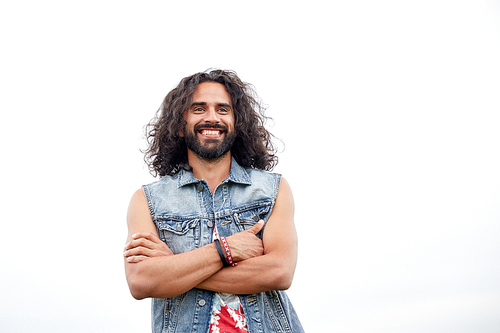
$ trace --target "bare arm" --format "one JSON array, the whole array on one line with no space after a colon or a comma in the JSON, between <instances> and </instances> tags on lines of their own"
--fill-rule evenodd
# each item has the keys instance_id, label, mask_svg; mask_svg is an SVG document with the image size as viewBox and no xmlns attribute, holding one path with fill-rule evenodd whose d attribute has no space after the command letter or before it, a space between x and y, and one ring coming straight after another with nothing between
<instances>
[{"instance_id":1,"label":"bare arm","mask_svg":"<svg viewBox=\"0 0 500 333\"><path fill-rule=\"evenodd\" d=\"M133 196L130 203L127 218L129 233L125 250L125 270L130 290L133 296L138 299L160 295L164 297L172 297L192 289L199 283L209 277L222 268L222 264L215 246L210 244L189 252L176 255L167 255L148 257L146 253L140 252L147 248L147 239L142 236L134 239L133 235L139 236L150 233L154 239L158 239L156 228L150 216L146 200L142 190L138 190ZM170 254L167 245L166 253Z\"/></svg>"},{"instance_id":2,"label":"bare arm","mask_svg":"<svg viewBox=\"0 0 500 333\"><path fill-rule=\"evenodd\" d=\"M151 219L146 199L142 190L138 190L132 197L127 215L128 229L128 236L124 254L125 260L125 271L130 290L135 299L142 299L148 297L166 298L178 295L191 289L221 269L223 266L216 248L214 244L209 244L189 252L174 255L167 245L159 239L156 227ZM237 246L233 254L237 260L243 260L257 255L261 255L263 251L262 242L254 235L261 230L262 225L257 225L250 229L231 236L226 239Z\"/></svg>"},{"instance_id":3,"label":"bare arm","mask_svg":"<svg viewBox=\"0 0 500 333\"><path fill-rule=\"evenodd\" d=\"M294 213L294 205L292 193L287 181L283 178L276 202L263 234L264 255L255 257L239 262L237 266L224 268L199 284L197 288L236 294L249 294L272 290L284 290L290 287L296 266L297 256L297 237L293 219ZM229 246L232 250L230 239L228 239Z\"/></svg>"}]
</instances>

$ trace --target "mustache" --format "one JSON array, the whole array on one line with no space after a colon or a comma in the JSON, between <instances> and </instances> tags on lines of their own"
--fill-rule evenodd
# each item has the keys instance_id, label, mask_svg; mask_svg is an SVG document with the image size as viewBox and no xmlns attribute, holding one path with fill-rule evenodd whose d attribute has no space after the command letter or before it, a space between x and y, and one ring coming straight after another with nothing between
<instances>
[{"instance_id":1,"label":"mustache","mask_svg":"<svg viewBox=\"0 0 500 333\"><path fill-rule=\"evenodd\" d=\"M226 133L228 132L228 128L226 126L219 124L198 124L194 126L194 132L197 132L202 129L219 129Z\"/></svg>"}]
</instances>

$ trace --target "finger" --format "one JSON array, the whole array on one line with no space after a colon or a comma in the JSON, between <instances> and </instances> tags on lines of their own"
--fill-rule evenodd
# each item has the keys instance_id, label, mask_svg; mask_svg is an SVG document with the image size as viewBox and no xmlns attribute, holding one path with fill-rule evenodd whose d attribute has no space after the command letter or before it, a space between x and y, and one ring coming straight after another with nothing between
<instances>
[{"instance_id":1,"label":"finger","mask_svg":"<svg viewBox=\"0 0 500 333\"><path fill-rule=\"evenodd\" d=\"M159 238L158 236L151 232L139 232L132 235L132 239L136 239L143 238L147 239L155 243L160 243L162 242Z\"/></svg>"},{"instance_id":2,"label":"finger","mask_svg":"<svg viewBox=\"0 0 500 333\"><path fill-rule=\"evenodd\" d=\"M127 257L126 260L129 263L135 263L140 262L149 258L147 256L143 256L139 255L140 256L135 256Z\"/></svg>"},{"instance_id":3,"label":"finger","mask_svg":"<svg viewBox=\"0 0 500 333\"><path fill-rule=\"evenodd\" d=\"M145 238L137 238L139 239L135 239L126 244L125 249L126 250L132 249L138 247L143 247L152 249L157 247L157 244Z\"/></svg>"},{"instance_id":4,"label":"finger","mask_svg":"<svg viewBox=\"0 0 500 333\"><path fill-rule=\"evenodd\" d=\"M262 230L263 226L264 226L264 222L263 220L259 220L257 223L247 230L255 235Z\"/></svg>"},{"instance_id":5,"label":"finger","mask_svg":"<svg viewBox=\"0 0 500 333\"><path fill-rule=\"evenodd\" d=\"M154 249L152 249L141 247L136 247L126 251L123 253L124 257L143 256L148 257L152 257L156 256L157 252L156 253Z\"/></svg>"}]
</instances>

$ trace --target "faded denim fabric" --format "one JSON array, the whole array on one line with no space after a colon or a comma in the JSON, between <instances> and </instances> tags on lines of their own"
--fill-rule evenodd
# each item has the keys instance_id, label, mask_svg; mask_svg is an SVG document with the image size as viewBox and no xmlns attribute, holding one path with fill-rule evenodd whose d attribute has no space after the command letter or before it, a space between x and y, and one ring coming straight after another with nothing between
<instances>
[{"instance_id":1,"label":"faded denim fabric","mask_svg":"<svg viewBox=\"0 0 500 333\"><path fill-rule=\"evenodd\" d=\"M230 175L215 190L213 196L205 180L197 180L190 171L181 170L173 176L167 176L149 185L143 186L152 219L156 225L159 236L175 254L186 252L211 243L214 223L216 224L220 236L226 237L249 228L262 218L266 223L272 210L279 190L281 175L252 169L244 169L232 158ZM152 327L154 333L167 332L194 332L208 333L212 310L213 292L194 288L187 292L172 298L160 299L152 298ZM304 332L293 307L284 291L269 291L261 293L248 295L239 295L247 322L249 332ZM262 231L257 236L262 237Z\"/></svg>"}]
</instances>

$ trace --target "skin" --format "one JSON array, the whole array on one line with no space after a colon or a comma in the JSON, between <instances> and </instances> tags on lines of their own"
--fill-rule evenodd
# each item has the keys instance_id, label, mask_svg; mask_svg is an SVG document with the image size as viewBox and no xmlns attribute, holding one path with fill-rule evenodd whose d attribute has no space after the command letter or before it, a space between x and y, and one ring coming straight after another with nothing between
<instances>
[{"instance_id":1,"label":"skin","mask_svg":"<svg viewBox=\"0 0 500 333\"><path fill-rule=\"evenodd\" d=\"M297 257L297 237L293 220L294 210L293 196L287 181L283 177L280 189L272 212L264 230L262 241L255 236L265 224L261 221L248 230L237 233L227 238L234 261L238 262L237 266L224 268L214 244L210 244L188 252L174 255L167 245L159 239L155 225L151 218L144 193L141 189L135 192L131 200L127 214L128 234L124 255L126 276L132 294L137 300L148 297L163 298L174 297L195 287L212 291L239 294L249 294L272 290L284 290L290 287L295 269ZM207 82L199 84L193 96L193 105L185 112L186 130L194 132L194 126L201 124L221 124L227 127L229 132L234 131L234 115L231 103L231 99L224 86L218 83ZM231 163L231 152L215 160L204 160L188 149L188 160L195 177L206 181L212 192L229 175ZM208 147L220 144L227 133L222 132L214 133L206 132L202 130L195 134L200 143Z\"/></svg>"}]
</instances>

